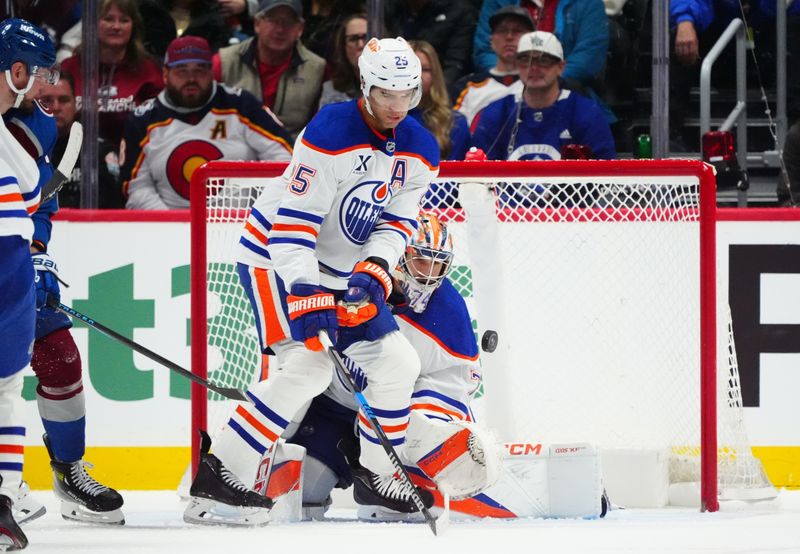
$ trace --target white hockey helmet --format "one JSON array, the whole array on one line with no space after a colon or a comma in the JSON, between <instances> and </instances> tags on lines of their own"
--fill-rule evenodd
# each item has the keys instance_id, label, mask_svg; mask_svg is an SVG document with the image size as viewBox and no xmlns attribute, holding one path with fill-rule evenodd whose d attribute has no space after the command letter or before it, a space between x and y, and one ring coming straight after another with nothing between
<instances>
[{"instance_id":1,"label":"white hockey helmet","mask_svg":"<svg viewBox=\"0 0 800 554\"><path fill-rule=\"evenodd\" d=\"M409 110L417 106L422 96L421 77L421 62L411 47L402 37L379 39L373 37L368 41L359 57L358 61L361 83L361 89L371 113L368 100L372 87L378 87L393 91L414 90L409 106Z\"/></svg>"},{"instance_id":2,"label":"white hockey helmet","mask_svg":"<svg viewBox=\"0 0 800 554\"><path fill-rule=\"evenodd\" d=\"M418 216L418 228L399 263L399 270L396 275L401 288L407 297L411 308L419 314L424 311L433 293L441 284L452 269L453 251L453 242L446 226L434 213L422 211Z\"/></svg>"}]
</instances>

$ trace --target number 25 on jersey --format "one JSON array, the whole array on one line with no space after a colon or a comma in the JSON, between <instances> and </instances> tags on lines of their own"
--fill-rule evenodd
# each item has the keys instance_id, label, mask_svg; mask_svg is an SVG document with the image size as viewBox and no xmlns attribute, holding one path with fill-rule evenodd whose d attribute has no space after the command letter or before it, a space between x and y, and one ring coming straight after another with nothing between
<instances>
[{"instance_id":1,"label":"number 25 on jersey","mask_svg":"<svg viewBox=\"0 0 800 554\"><path fill-rule=\"evenodd\" d=\"M297 195L302 195L306 193L310 185L310 179L316 174L316 170L303 164L298 164L293 178L289 185L291 192Z\"/></svg>"}]
</instances>

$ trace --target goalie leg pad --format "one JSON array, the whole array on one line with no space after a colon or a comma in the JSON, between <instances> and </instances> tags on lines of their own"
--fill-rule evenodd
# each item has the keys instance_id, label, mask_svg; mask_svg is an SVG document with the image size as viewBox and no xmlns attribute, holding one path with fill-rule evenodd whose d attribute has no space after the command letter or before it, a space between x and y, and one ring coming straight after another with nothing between
<instances>
[{"instance_id":1,"label":"goalie leg pad","mask_svg":"<svg viewBox=\"0 0 800 554\"><path fill-rule=\"evenodd\" d=\"M456 500L474 495L491 485L497 480L499 473L499 454L495 441L489 432L472 422L456 420L446 422L436 419L430 419L412 410L409 423L406 452L409 461L416 464L428 477L434 481L442 492L446 493Z\"/></svg>"}]
</instances>

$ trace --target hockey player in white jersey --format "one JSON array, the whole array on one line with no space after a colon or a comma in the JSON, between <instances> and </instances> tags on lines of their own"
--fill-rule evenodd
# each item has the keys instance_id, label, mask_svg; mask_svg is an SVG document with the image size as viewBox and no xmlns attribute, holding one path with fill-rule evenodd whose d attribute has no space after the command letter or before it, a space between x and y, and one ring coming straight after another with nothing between
<instances>
[{"instance_id":1,"label":"hockey player in white jersey","mask_svg":"<svg viewBox=\"0 0 800 554\"><path fill-rule=\"evenodd\" d=\"M20 415L22 373L30 364L34 337L35 315L34 273L30 252L33 224L30 217L40 202L39 173L34 162L0 121L0 308L0 419L0 546L5 550L17 550L27 547L27 538L13 519L12 510L21 482L25 429ZM4 71L0 83L0 114L19 105L27 92L41 87L43 79L52 80L58 73L50 69L55 61L55 50L48 36L39 28L24 20L10 18L0 23L0 71Z\"/></svg>"},{"instance_id":2,"label":"hockey player in white jersey","mask_svg":"<svg viewBox=\"0 0 800 554\"><path fill-rule=\"evenodd\" d=\"M390 301L401 332L411 343L421 359L421 372L414 386L405 456L412 478L459 499L475 494L493 483L497 476L499 459L492 436L475 423L470 404L481 382L478 348L466 303L447 277L452 268L453 244L446 225L433 213L422 212L419 217L419 227L393 274L396 287ZM354 499L360 505L359 518L388 520L405 519L411 515L397 499L368 494L358 483L363 477L363 470L357 460L353 426L358 408L347 381L337 375L323 395L315 398L293 436L288 441L305 447L307 452L304 471L303 504L312 517L320 517L329 501L329 495L335 486L345 488L354 482ZM346 363L364 392L373 384L350 359Z\"/></svg>"},{"instance_id":3,"label":"hockey player in white jersey","mask_svg":"<svg viewBox=\"0 0 800 554\"><path fill-rule=\"evenodd\" d=\"M405 114L418 103L421 95L421 72L419 60L404 39L372 39L367 43L359 59L363 98L324 107L298 136L290 165L274 187L268 187L255 203L240 240L239 276L253 308L263 351L275 352L280 370L248 391L251 403L240 403L215 445L215 456L203 451L184 519L195 522L260 524L268 522L269 499L253 491L258 475L267 472L276 441L300 409L329 386L333 376L333 367L319 340L321 331L328 334L340 350L361 367L371 384L365 396L394 447L402 453L409 419L411 394L420 370L419 357L401 332L386 302L393 288L389 273L416 229L419 198L438 173L439 153L434 136ZM411 511L408 491L394 475L395 471L365 417L359 426L361 449L359 461L368 473L359 485L378 495L403 499ZM340 301L355 307L343 328L338 323L336 305ZM433 505L433 496L427 491L419 490L427 506Z\"/></svg>"}]
</instances>

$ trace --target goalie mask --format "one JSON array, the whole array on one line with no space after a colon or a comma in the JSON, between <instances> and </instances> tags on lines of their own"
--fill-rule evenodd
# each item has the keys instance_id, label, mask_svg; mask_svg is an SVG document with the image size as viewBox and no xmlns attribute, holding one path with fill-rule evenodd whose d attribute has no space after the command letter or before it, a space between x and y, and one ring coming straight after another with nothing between
<instances>
[{"instance_id":1,"label":"goalie mask","mask_svg":"<svg viewBox=\"0 0 800 554\"><path fill-rule=\"evenodd\" d=\"M418 105L422 95L421 80L421 64L417 56L407 42L402 37L381 39L372 38L365 46L358 60L361 83L361 90L365 99L366 107L370 114L374 115L370 103L370 92L373 87L378 87L391 92L412 91L407 110L411 110Z\"/></svg>"},{"instance_id":2,"label":"goalie mask","mask_svg":"<svg viewBox=\"0 0 800 554\"><path fill-rule=\"evenodd\" d=\"M40 28L25 20L17 18L8 18L0 25L0 70L5 71L5 78L9 87L16 95L14 107L19 107L24 95L32 88L35 78L40 78L51 84L58 82L59 72L53 66L56 60L55 48L49 36ZM22 88L17 88L12 81L10 69L16 61L25 64L29 75L27 85Z\"/></svg>"},{"instance_id":3,"label":"goalie mask","mask_svg":"<svg viewBox=\"0 0 800 554\"><path fill-rule=\"evenodd\" d=\"M399 272L395 272L399 283L409 302L410 309L421 314L425 309L433 293L440 285L451 270L453 255L452 239L445 224L441 222L437 216L428 212L421 212L418 217L418 228L400 261Z\"/></svg>"}]
</instances>

